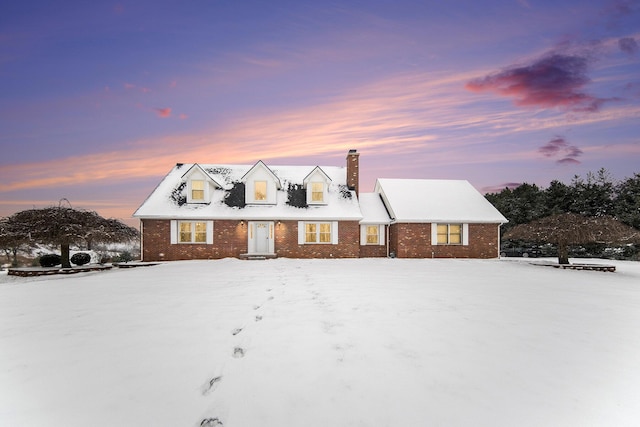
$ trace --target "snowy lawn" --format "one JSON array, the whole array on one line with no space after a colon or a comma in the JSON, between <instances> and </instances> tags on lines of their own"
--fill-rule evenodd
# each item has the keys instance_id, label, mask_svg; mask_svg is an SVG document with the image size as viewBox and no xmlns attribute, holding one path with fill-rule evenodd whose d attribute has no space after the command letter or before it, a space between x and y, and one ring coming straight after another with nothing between
<instances>
[{"instance_id":1,"label":"snowy lawn","mask_svg":"<svg viewBox=\"0 0 640 427\"><path fill-rule=\"evenodd\" d=\"M0 275L0 426L223 426L227 427L400 426L632 426L640 421L640 262L615 262L617 273L563 270L534 266L520 260L408 260L392 259L243 261L228 260L177 262L150 267L44 278L22 278Z\"/></svg>"}]
</instances>

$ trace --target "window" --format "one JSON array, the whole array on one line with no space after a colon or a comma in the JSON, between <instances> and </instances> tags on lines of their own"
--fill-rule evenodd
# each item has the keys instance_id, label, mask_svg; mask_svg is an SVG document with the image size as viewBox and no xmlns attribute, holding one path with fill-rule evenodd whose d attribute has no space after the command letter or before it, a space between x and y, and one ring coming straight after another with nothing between
<instances>
[{"instance_id":1,"label":"window","mask_svg":"<svg viewBox=\"0 0 640 427\"><path fill-rule=\"evenodd\" d=\"M207 243L207 222L189 222L183 221L179 223L179 237L178 241L181 243Z\"/></svg>"},{"instance_id":2,"label":"window","mask_svg":"<svg viewBox=\"0 0 640 427\"><path fill-rule=\"evenodd\" d=\"M192 180L191 183L191 200L196 201L204 201L204 181L202 180Z\"/></svg>"},{"instance_id":3,"label":"window","mask_svg":"<svg viewBox=\"0 0 640 427\"><path fill-rule=\"evenodd\" d=\"M452 244L450 245L462 244L463 242L462 230L463 230L462 224L437 224L437 244L439 245Z\"/></svg>"},{"instance_id":4,"label":"window","mask_svg":"<svg viewBox=\"0 0 640 427\"><path fill-rule=\"evenodd\" d=\"M324 184L321 182L313 182L312 185L311 198L312 202L323 202L324 190Z\"/></svg>"},{"instance_id":5,"label":"window","mask_svg":"<svg viewBox=\"0 0 640 427\"><path fill-rule=\"evenodd\" d=\"M266 201L267 199L267 182L265 181L254 181L254 200L257 201Z\"/></svg>"},{"instance_id":6,"label":"window","mask_svg":"<svg viewBox=\"0 0 640 427\"><path fill-rule=\"evenodd\" d=\"M379 227L376 225L368 225L370 226L366 226L366 243L368 244L377 245L379 242Z\"/></svg>"},{"instance_id":7,"label":"window","mask_svg":"<svg viewBox=\"0 0 640 427\"><path fill-rule=\"evenodd\" d=\"M305 243L332 243L332 223L305 223Z\"/></svg>"}]
</instances>

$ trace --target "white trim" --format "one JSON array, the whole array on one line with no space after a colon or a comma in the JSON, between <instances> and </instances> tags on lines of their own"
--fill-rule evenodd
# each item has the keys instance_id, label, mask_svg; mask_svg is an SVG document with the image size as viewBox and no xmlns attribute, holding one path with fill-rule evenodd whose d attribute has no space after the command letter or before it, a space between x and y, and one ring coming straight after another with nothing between
<instances>
[{"instance_id":1,"label":"white trim","mask_svg":"<svg viewBox=\"0 0 640 427\"><path fill-rule=\"evenodd\" d=\"M367 229L368 225L360 225L360 245L362 246L367 245Z\"/></svg>"},{"instance_id":2,"label":"white trim","mask_svg":"<svg viewBox=\"0 0 640 427\"><path fill-rule=\"evenodd\" d=\"M305 243L305 221L298 221L298 244L300 245L304 245Z\"/></svg>"},{"instance_id":3,"label":"white trim","mask_svg":"<svg viewBox=\"0 0 640 427\"><path fill-rule=\"evenodd\" d=\"M434 246L438 245L437 231L438 223L431 223L431 245Z\"/></svg>"},{"instance_id":4,"label":"white trim","mask_svg":"<svg viewBox=\"0 0 640 427\"><path fill-rule=\"evenodd\" d=\"M463 246L468 246L469 244L469 224L467 223L463 223L463 227L462 234L463 232L462 238L462 242Z\"/></svg>"},{"instance_id":5,"label":"white trim","mask_svg":"<svg viewBox=\"0 0 640 427\"><path fill-rule=\"evenodd\" d=\"M170 243L173 244L177 244L178 242L178 233L177 220L171 220L170 223Z\"/></svg>"},{"instance_id":6,"label":"white trim","mask_svg":"<svg viewBox=\"0 0 640 427\"><path fill-rule=\"evenodd\" d=\"M213 244L213 240L214 238L213 234L214 226L214 222L212 221L206 221L206 244Z\"/></svg>"},{"instance_id":7,"label":"white trim","mask_svg":"<svg viewBox=\"0 0 640 427\"><path fill-rule=\"evenodd\" d=\"M338 221L333 221L332 223L331 236L332 240L332 244L337 245L339 241L338 230Z\"/></svg>"}]
</instances>

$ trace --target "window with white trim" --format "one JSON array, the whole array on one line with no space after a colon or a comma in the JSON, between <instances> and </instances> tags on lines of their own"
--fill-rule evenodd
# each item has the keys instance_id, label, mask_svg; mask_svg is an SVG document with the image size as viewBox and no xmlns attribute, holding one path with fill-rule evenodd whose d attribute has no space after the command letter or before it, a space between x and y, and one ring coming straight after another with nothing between
<instances>
[{"instance_id":1,"label":"window with white trim","mask_svg":"<svg viewBox=\"0 0 640 427\"><path fill-rule=\"evenodd\" d=\"M204 192L205 184L204 180L191 180L191 200L194 201L204 201L205 195L205 190Z\"/></svg>"},{"instance_id":2,"label":"window with white trim","mask_svg":"<svg viewBox=\"0 0 640 427\"><path fill-rule=\"evenodd\" d=\"M463 224L437 224L437 245L459 245L463 244Z\"/></svg>"},{"instance_id":3,"label":"window with white trim","mask_svg":"<svg viewBox=\"0 0 640 427\"><path fill-rule=\"evenodd\" d=\"M213 239L214 221L208 220L170 220L170 243L173 244L191 243L202 244L213 244Z\"/></svg>"},{"instance_id":4,"label":"window with white trim","mask_svg":"<svg viewBox=\"0 0 640 427\"><path fill-rule=\"evenodd\" d=\"M309 244L330 244L337 245L339 236L338 230L339 226L339 221L298 221L298 244L302 245Z\"/></svg>"},{"instance_id":5,"label":"window with white trim","mask_svg":"<svg viewBox=\"0 0 640 427\"><path fill-rule=\"evenodd\" d=\"M379 243L379 226L377 225L367 225L366 228L366 244L369 245L378 245Z\"/></svg>"},{"instance_id":6,"label":"window with white trim","mask_svg":"<svg viewBox=\"0 0 640 427\"><path fill-rule=\"evenodd\" d=\"M331 223L305 223L305 243L332 243L332 236Z\"/></svg>"}]
</instances>

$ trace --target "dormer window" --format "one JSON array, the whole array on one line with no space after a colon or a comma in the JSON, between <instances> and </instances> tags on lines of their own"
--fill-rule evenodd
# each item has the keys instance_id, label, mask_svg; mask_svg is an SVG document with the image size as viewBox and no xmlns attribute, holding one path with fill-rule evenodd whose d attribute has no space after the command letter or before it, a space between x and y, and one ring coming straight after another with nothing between
<instances>
[{"instance_id":1,"label":"dormer window","mask_svg":"<svg viewBox=\"0 0 640 427\"><path fill-rule=\"evenodd\" d=\"M327 203L328 199L328 189L332 179L319 167L315 167L303 180L303 184L306 189L306 196L307 204L312 205L323 205Z\"/></svg>"},{"instance_id":2,"label":"dormer window","mask_svg":"<svg viewBox=\"0 0 640 427\"><path fill-rule=\"evenodd\" d=\"M280 180L262 161L258 161L241 179L241 182L245 183L245 203L248 205L254 204L259 205L273 205L277 204L277 193L282 187Z\"/></svg>"},{"instance_id":3,"label":"dormer window","mask_svg":"<svg viewBox=\"0 0 640 427\"><path fill-rule=\"evenodd\" d=\"M267 181L254 181L254 200L257 201L266 201L267 199Z\"/></svg>"},{"instance_id":4,"label":"dormer window","mask_svg":"<svg viewBox=\"0 0 640 427\"><path fill-rule=\"evenodd\" d=\"M312 202L321 203L324 201L324 183L322 182L313 182L311 185L311 200Z\"/></svg>"},{"instance_id":5,"label":"dormer window","mask_svg":"<svg viewBox=\"0 0 640 427\"><path fill-rule=\"evenodd\" d=\"M210 203L213 191L218 188L222 188L222 186L205 171L202 167L195 163L182 177L183 183L187 185L185 189L186 195L186 202L198 204Z\"/></svg>"},{"instance_id":6,"label":"dormer window","mask_svg":"<svg viewBox=\"0 0 640 427\"><path fill-rule=\"evenodd\" d=\"M205 189L205 184L204 180L191 180L191 200L195 202L200 201L204 201L205 194L204 187Z\"/></svg>"}]
</instances>

